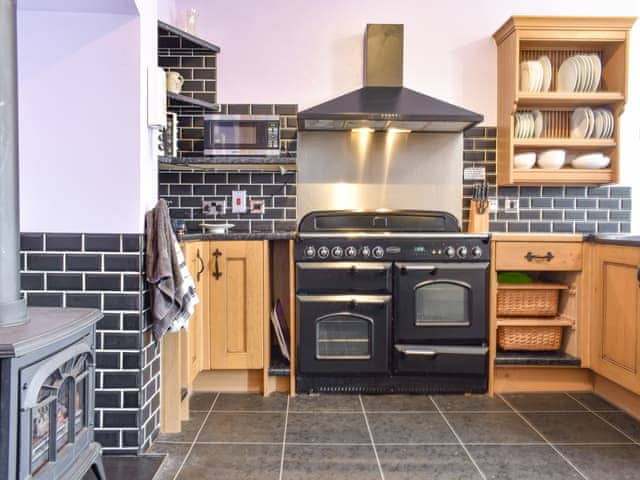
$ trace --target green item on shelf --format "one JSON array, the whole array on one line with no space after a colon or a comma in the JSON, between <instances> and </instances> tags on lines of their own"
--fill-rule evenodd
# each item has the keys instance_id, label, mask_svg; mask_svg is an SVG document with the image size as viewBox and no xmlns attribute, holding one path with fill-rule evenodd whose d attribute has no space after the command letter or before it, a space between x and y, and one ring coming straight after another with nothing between
<instances>
[{"instance_id":1,"label":"green item on shelf","mask_svg":"<svg viewBox=\"0 0 640 480\"><path fill-rule=\"evenodd\" d=\"M528 274L521 272L499 272L498 275L498 283L505 284L528 284L533 282L532 278Z\"/></svg>"}]
</instances>

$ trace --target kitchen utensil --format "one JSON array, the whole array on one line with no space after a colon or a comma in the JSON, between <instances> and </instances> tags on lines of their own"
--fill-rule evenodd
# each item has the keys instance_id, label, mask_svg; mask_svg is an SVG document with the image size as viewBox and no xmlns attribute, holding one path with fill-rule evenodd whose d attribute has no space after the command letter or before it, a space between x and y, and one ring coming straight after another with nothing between
<instances>
[{"instance_id":1,"label":"kitchen utensil","mask_svg":"<svg viewBox=\"0 0 640 480\"><path fill-rule=\"evenodd\" d=\"M573 113L571 117L570 124L570 138L578 138L580 139L587 138L587 135L590 131L590 117L588 113L589 107L578 107Z\"/></svg>"},{"instance_id":2,"label":"kitchen utensil","mask_svg":"<svg viewBox=\"0 0 640 480\"><path fill-rule=\"evenodd\" d=\"M543 117L540 111L539 110L535 110L532 112L534 124L534 132L533 136L539 139L542 133L544 124L543 121Z\"/></svg>"},{"instance_id":3,"label":"kitchen utensil","mask_svg":"<svg viewBox=\"0 0 640 480\"><path fill-rule=\"evenodd\" d=\"M600 83L602 70L602 66L601 61L599 55L593 54L589 56L594 68L594 76L595 80L593 85L591 91L597 91Z\"/></svg>"},{"instance_id":4,"label":"kitchen utensil","mask_svg":"<svg viewBox=\"0 0 640 480\"><path fill-rule=\"evenodd\" d=\"M551 61L548 56L544 55L537 60L541 65L543 70L543 74L542 91L548 92L550 89L552 78L552 74L553 70Z\"/></svg>"},{"instance_id":5,"label":"kitchen utensil","mask_svg":"<svg viewBox=\"0 0 640 480\"><path fill-rule=\"evenodd\" d=\"M179 94L184 82L184 78L179 72L169 71L166 73L166 77L167 91L172 93Z\"/></svg>"},{"instance_id":6,"label":"kitchen utensil","mask_svg":"<svg viewBox=\"0 0 640 480\"><path fill-rule=\"evenodd\" d=\"M559 67L556 85L556 90L562 92L571 92L575 91L578 84L578 67L574 57L568 57Z\"/></svg>"},{"instance_id":7,"label":"kitchen utensil","mask_svg":"<svg viewBox=\"0 0 640 480\"><path fill-rule=\"evenodd\" d=\"M590 153L581 155L572 160L571 164L573 168L588 169L600 169L608 167L610 163L610 158L602 153L600 152Z\"/></svg>"},{"instance_id":8,"label":"kitchen utensil","mask_svg":"<svg viewBox=\"0 0 640 480\"><path fill-rule=\"evenodd\" d=\"M473 233L488 232L489 226L488 193L488 185L484 182L480 184L474 184L473 189L473 194L470 203L468 231Z\"/></svg>"},{"instance_id":9,"label":"kitchen utensil","mask_svg":"<svg viewBox=\"0 0 640 480\"><path fill-rule=\"evenodd\" d=\"M514 168L519 169L530 169L535 165L536 161L536 152L522 152L514 155Z\"/></svg>"},{"instance_id":10,"label":"kitchen utensil","mask_svg":"<svg viewBox=\"0 0 640 480\"><path fill-rule=\"evenodd\" d=\"M547 169L558 169L562 167L565 163L565 159L566 151L562 149L552 149L540 152L537 157L537 163L540 168Z\"/></svg>"}]
</instances>

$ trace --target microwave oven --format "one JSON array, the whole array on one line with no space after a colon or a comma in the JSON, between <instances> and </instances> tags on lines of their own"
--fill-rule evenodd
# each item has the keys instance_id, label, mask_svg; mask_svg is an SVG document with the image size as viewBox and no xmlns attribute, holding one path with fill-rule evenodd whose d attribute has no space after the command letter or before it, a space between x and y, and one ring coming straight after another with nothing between
<instances>
[{"instance_id":1,"label":"microwave oven","mask_svg":"<svg viewBox=\"0 0 640 480\"><path fill-rule=\"evenodd\" d=\"M280 121L278 115L236 115L212 114L204 116L204 154L225 156L236 155L280 155Z\"/></svg>"}]
</instances>

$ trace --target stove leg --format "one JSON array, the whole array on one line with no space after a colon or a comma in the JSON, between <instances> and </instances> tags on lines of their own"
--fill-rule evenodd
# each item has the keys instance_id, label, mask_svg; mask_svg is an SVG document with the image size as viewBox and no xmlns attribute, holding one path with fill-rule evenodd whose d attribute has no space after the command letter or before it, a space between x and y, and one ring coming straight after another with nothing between
<instances>
[{"instance_id":1,"label":"stove leg","mask_svg":"<svg viewBox=\"0 0 640 480\"><path fill-rule=\"evenodd\" d=\"M92 470L94 474L98 480L107 480L102 460L102 456L98 456L95 461L92 465Z\"/></svg>"}]
</instances>

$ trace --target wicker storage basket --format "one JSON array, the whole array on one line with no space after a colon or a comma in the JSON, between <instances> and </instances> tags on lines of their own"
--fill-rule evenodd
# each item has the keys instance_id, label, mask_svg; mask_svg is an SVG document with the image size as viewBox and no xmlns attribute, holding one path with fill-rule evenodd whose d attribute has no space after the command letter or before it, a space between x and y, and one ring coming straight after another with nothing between
<instances>
[{"instance_id":1,"label":"wicker storage basket","mask_svg":"<svg viewBox=\"0 0 640 480\"><path fill-rule=\"evenodd\" d=\"M523 350L546 351L557 350L561 348L562 340L563 327L559 326L502 326L498 328L498 344L504 350Z\"/></svg>"},{"instance_id":2,"label":"wicker storage basket","mask_svg":"<svg viewBox=\"0 0 640 480\"><path fill-rule=\"evenodd\" d=\"M534 283L536 284L499 286L497 297L497 316L556 316L558 311L559 291L567 286L559 286L554 284L550 284Z\"/></svg>"}]
</instances>

